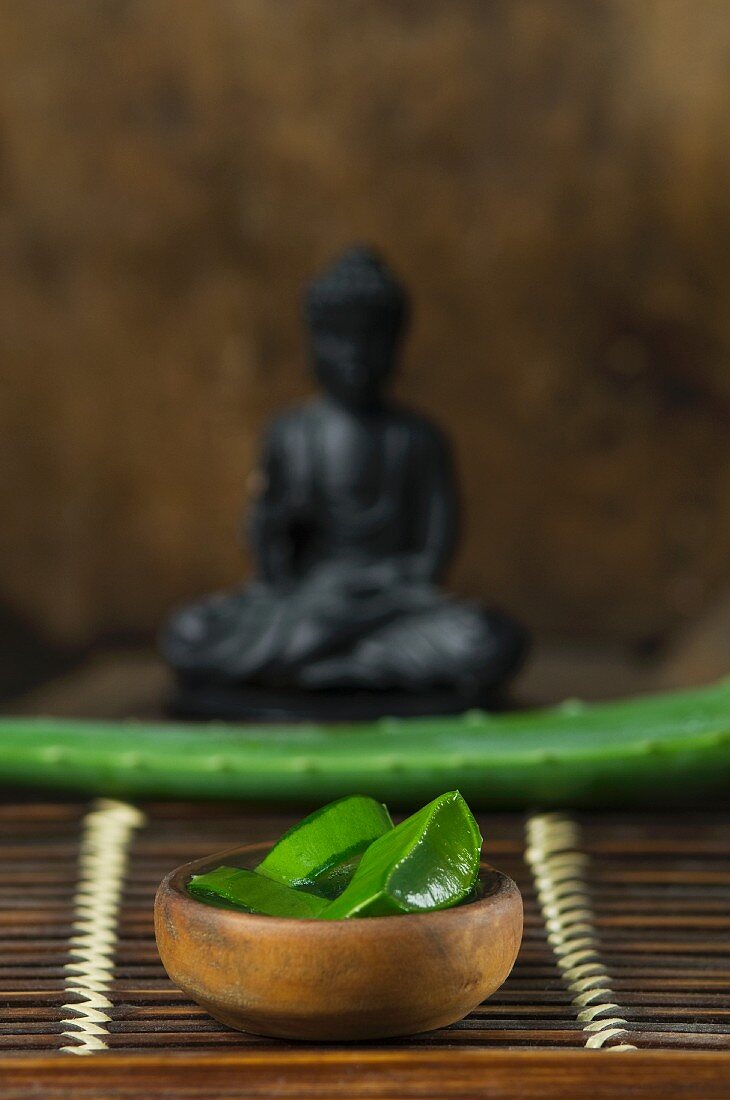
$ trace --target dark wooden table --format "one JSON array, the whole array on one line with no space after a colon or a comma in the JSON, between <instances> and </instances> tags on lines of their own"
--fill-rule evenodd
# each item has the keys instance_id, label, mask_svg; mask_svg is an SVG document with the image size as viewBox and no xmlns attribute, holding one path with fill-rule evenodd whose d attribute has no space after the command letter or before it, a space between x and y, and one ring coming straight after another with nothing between
<instances>
[{"instance_id":1,"label":"dark wooden table","mask_svg":"<svg viewBox=\"0 0 730 1100\"><path fill-rule=\"evenodd\" d=\"M476 1096L567 1100L625 1095L710 1100L730 1097L730 813L554 816L491 815L481 819L487 857L517 880L525 899L525 938L518 962L504 987L463 1021L433 1033L375 1044L339 1046L296 1045L239 1034L220 1025L182 995L166 977L156 952L152 922L153 891L164 872L182 862L239 843L276 837L293 819L290 815L249 810L228 804L155 803L134 808L118 803L6 800L0 807L0 1088L1 1097L226 1097L230 1096L311 1097Z\"/></svg>"}]
</instances>

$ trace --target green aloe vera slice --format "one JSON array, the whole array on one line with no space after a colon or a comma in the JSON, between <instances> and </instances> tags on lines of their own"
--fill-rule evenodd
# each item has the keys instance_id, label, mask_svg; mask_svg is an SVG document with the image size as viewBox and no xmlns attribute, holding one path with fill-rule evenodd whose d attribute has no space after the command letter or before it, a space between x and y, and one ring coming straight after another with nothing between
<instances>
[{"instance_id":1,"label":"green aloe vera slice","mask_svg":"<svg viewBox=\"0 0 730 1100\"><path fill-rule=\"evenodd\" d=\"M394 828L387 807L369 797L354 795L330 803L309 815L285 833L256 869L258 874L291 887L305 887L329 897L335 896L346 886L356 865L356 859L374 841Z\"/></svg>"},{"instance_id":2,"label":"green aloe vera slice","mask_svg":"<svg viewBox=\"0 0 730 1100\"><path fill-rule=\"evenodd\" d=\"M331 920L358 917L370 917L446 908L456 905L470 894L477 879L482 838L473 815L459 792L453 791L442 795L371 844L363 856L349 884L338 898L331 903L320 917Z\"/></svg>"},{"instance_id":3,"label":"green aloe vera slice","mask_svg":"<svg viewBox=\"0 0 730 1100\"><path fill-rule=\"evenodd\" d=\"M253 871L225 866L221 866L211 871L193 877L188 885L188 892L198 900L218 905L231 906L247 912L289 918L314 918L320 915L327 904L326 900L309 893L295 889L259 875Z\"/></svg>"}]
</instances>

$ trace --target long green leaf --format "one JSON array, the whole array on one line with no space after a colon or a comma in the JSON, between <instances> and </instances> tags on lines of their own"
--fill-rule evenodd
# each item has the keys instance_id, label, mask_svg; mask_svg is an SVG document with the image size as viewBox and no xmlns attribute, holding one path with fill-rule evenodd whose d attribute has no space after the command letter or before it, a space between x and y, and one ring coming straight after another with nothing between
<instances>
[{"instance_id":1,"label":"long green leaf","mask_svg":"<svg viewBox=\"0 0 730 1100\"><path fill-rule=\"evenodd\" d=\"M7 786L27 785L141 797L280 799L308 803L341 797L355 790L400 805L426 801L447 788L458 788L471 805L486 807L577 806L673 803L729 793L730 781L730 680L706 688L594 705L568 703L556 708L502 715L475 713L456 718L408 719L335 726L307 725L277 726L118 723L11 717L0 720L0 782Z\"/></svg>"}]
</instances>

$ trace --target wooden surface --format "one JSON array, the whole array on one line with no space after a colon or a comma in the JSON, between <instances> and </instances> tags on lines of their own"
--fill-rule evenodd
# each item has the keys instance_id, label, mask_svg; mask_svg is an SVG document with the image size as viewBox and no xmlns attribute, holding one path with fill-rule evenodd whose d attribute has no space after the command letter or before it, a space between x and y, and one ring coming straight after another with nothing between
<instances>
[{"instance_id":1,"label":"wooden surface","mask_svg":"<svg viewBox=\"0 0 730 1100\"><path fill-rule=\"evenodd\" d=\"M490 859L519 882L525 901L525 939L514 970L504 987L462 1022L429 1034L384 1043L339 1047L296 1045L244 1035L216 1023L172 985L161 967L153 939L152 898L163 873L186 859L203 856L233 843L273 838L292 820L287 815L247 812L230 805L153 804L143 807L146 822L135 832L124 882L103 1049L84 1058L58 1051L69 1041L69 940L74 927L80 841L88 824L88 804L68 802L18 803L8 800L0 808L0 1096L25 1097L31 1084L44 1096L132 1096L166 1090L168 1096L415 1096L419 1095L568 1098L614 1095L613 1089L631 1083L637 1097L725 1098L730 1071L730 813L711 812L701 815L589 815L576 819L587 862L584 874L602 962L610 972L615 1003L606 1014L625 1018L627 1031L600 1050L585 1050L589 1036L546 935L544 916L537 904L532 873L525 859L525 820L518 815L485 816L480 820Z\"/></svg>"},{"instance_id":2,"label":"wooden surface","mask_svg":"<svg viewBox=\"0 0 730 1100\"><path fill-rule=\"evenodd\" d=\"M13 1059L0 1057L0 1094L4 1100L26 1100L35 1095L47 1100L137 1100L142 1097L196 1100L223 1100L230 1097L296 1098L302 1100L336 1097L348 1100L358 1097L439 1099L445 1097L491 1100L630 1100L727 1100L730 1059L726 1055L644 1052L619 1060L606 1051L586 1055L579 1052L547 1053L539 1051L512 1052L471 1050L422 1052L416 1057L404 1051L320 1051L299 1053L293 1051L210 1055L110 1055L94 1064L62 1061L58 1057Z\"/></svg>"},{"instance_id":3,"label":"wooden surface","mask_svg":"<svg viewBox=\"0 0 730 1100\"><path fill-rule=\"evenodd\" d=\"M149 636L174 602L238 580L246 571L235 537L259 433L266 416L308 391L297 296L301 281L346 241L365 237L385 249L414 292L416 315L399 394L439 420L454 438L467 512L466 540L452 579L459 591L502 601L543 634L577 633L628 642L658 637L701 610L730 579L730 313L728 82L730 11L726 0L374 0L61 2L8 0L0 6L0 117L2 121L0 260L2 406L0 410L0 510L3 526L0 598L24 620L68 645L126 633Z\"/></svg>"}]
</instances>

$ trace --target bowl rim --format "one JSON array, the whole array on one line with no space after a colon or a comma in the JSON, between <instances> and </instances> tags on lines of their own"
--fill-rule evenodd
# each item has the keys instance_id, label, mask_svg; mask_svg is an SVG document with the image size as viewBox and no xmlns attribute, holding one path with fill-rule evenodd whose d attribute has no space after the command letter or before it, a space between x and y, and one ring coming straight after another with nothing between
<instances>
[{"instance_id":1,"label":"bowl rim","mask_svg":"<svg viewBox=\"0 0 730 1100\"><path fill-rule=\"evenodd\" d=\"M218 865L226 857L247 852L263 851L272 848L275 840L254 842L229 848L182 864L165 875L157 889L156 906L168 895L174 896L177 906L182 905L190 915L224 924L232 931L237 927L248 932L258 930L275 934L277 930L291 932L297 931L304 935L315 937L382 935L387 927L389 932L399 928L404 934L415 923L474 920L480 917L485 918L490 911L512 896L521 899L519 888L512 878L480 857L480 876L485 872L496 876L493 889L485 896L466 905L458 905L448 908L351 920L344 919L327 921L308 918L281 917L234 910L207 904L193 897L186 888L189 877L212 864ZM393 917L397 918L397 927L393 923Z\"/></svg>"}]
</instances>

